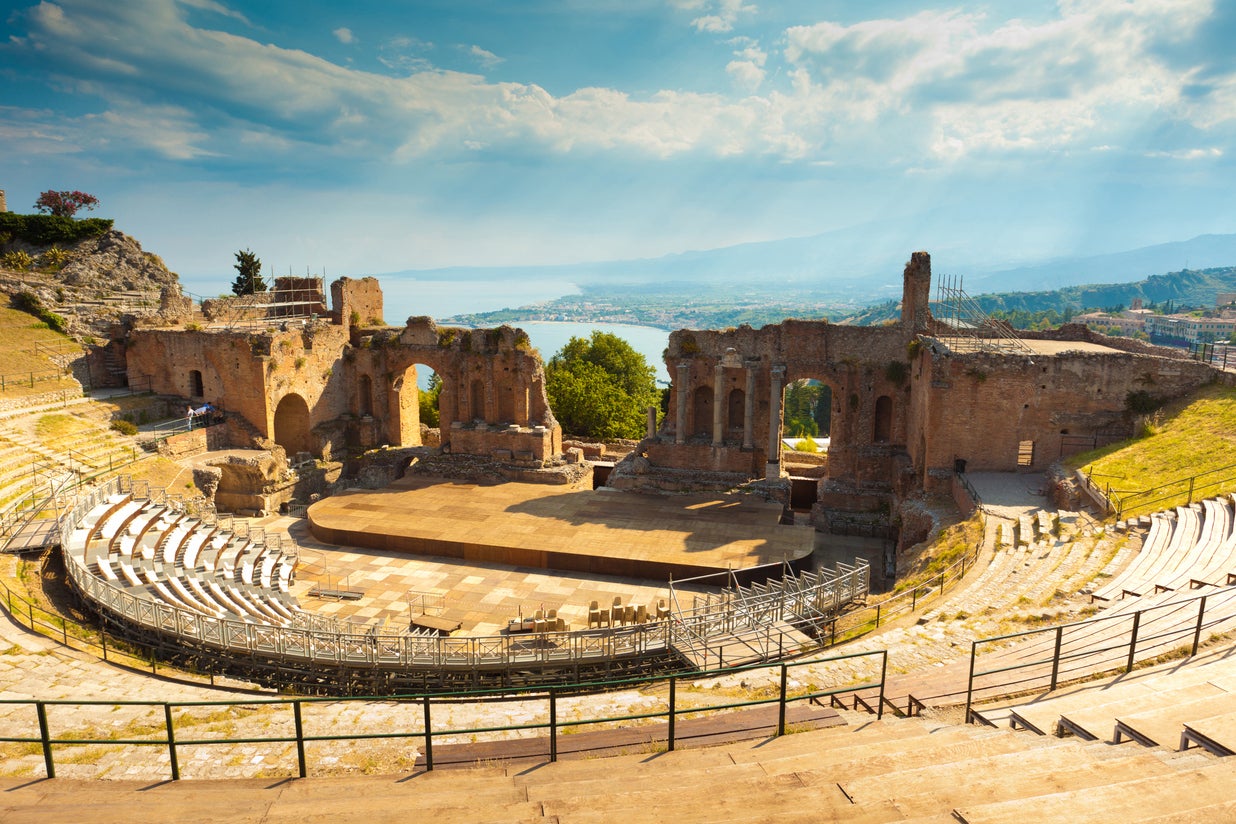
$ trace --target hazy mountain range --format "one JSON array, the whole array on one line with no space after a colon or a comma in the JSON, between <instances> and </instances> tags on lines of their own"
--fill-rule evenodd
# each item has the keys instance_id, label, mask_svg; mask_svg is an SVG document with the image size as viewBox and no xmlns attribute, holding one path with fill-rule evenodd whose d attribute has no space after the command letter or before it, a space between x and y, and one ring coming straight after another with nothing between
<instances>
[{"instance_id":1,"label":"hazy mountain range","mask_svg":"<svg viewBox=\"0 0 1236 824\"><path fill-rule=\"evenodd\" d=\"M430 281L450 280L555 279L574 282L584 288L591 284L688 283L747 283L767 286L770 292L791 285L816 292L853 295L857 291L865 292L872 302L900 297L900 275L909 251L886 252L858 242L845 233L836 232L814 236L745 244L654 258L551 266L484 267L408 270L383 274L381 278L398 277ZM969 294L1015 291L1047 291L1075 285L1131 282L1164 272L1236 265L1236 234L1201 235L1190 240L1154 245L1110 254L1052 259L1016 266L998 262L965 261L960 253L947 250L932 253L934 274L960 275Z\"/></svg>"}]
</instances>

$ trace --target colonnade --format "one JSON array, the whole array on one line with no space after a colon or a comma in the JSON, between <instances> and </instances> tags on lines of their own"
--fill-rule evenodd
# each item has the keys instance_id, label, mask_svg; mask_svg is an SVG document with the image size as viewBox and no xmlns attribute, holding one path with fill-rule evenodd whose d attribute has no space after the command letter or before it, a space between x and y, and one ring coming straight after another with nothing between
<instances>
[{"instance_id":1,"label":"colonnade","mask_svg":"<svg viewBox=\"0 0 1236 824\"><path fill-rule=\"evenodd\" d=\"M742 449L754 450L756 374L761 362L758 358L740 359L731 352L714 366L713 395L712 446L719 447L724 445L726 425L725 370L738 368L745 370ZM786 366L781 363L770 368L768 442L768 477L778 477L780 468L780 452L782 397ZM683 444L687 441L690 397L692 360L683 360L677 363L675 381L677 390L675 444Z\"/></svg>"}]
</instances>

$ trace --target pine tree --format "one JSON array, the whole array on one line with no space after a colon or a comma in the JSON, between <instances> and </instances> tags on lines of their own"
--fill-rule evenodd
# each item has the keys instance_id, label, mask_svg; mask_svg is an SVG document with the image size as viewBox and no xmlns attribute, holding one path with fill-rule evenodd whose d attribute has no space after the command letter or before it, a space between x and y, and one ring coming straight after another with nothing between
<instances>
[{"instance_id":1,"label":"pine tree","mask_svg":"<svg viewBox=\"0 0 1236 824\"><path fill-rule=\"evenodd\" d=\"M232 285L232 290L235 295L244 295L267 291L267 286L261 275L261 260L253 253L247 249L235 253L237 262L234 266L238 273Z\"/></svg>"}]
</instances>

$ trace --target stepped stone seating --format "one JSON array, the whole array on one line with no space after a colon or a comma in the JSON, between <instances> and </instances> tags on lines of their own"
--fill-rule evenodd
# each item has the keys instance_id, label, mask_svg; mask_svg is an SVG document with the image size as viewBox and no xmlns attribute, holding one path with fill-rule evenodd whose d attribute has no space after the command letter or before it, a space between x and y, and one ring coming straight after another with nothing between
<instances>
[{"instance_id":1,"label":"stepped stone seating","mask_svg":"<svg viewBox=\"0 0 1236 824\"><path fill-rule=\"evenodd\" d=\"M1137 556L1122 572L1092 593L1093 600L1111 601L1130 596L1141 596L1160 591L1194 588L1208 584L1223 586L1229 582L1228 574L1236 571L1236 537L1233 533L1233 517L1230 498L1207 500L1195 505L1177 507L1174 519L1166 513L1157 513L1150 517L1150 529Z\"/></svg>"},{"instance_id":2,"label":"stepped stone seating","mask_svg":"<svg viewBox=\"0 0 1236 824\"><path fill-rule=\"evenodd\" d=\"M214 619L222 618L275 626L287 626L295 620L299 612L289 591L296 561L295 553L281 551L273 544L254 548L250 541L171 508L145 500L134 500L128 495L116 495L95 507L82 521L88 526L76 530L69 550L78 552L91 572L111 584L127 588L131 593ZM244 552L247 577L242 571L243 582L236 580L236 559ZM106 538L106 545L89 546L94 537Z\"/></svg>"},{"instance_id":3,"label":"stepped stone seating","mask_svg":"<svg viewBox=\"0 0 1236 824\"><path fill-rule=\"evenodd\" d=\"M1009 726L1046 735L1074 734L1084 739L1114 740L1117 723L1126 718L1160 726L1160 718L1169 717L1196 699L1216 699L1219 705L1236 706L1236 660L1221 649L1181 661L1135 671L1101 682L1087 682L1044 693L1030 700L1008 700L974 708L977 719L993 726ZM1158 744L1174 749L1184 722L1177 722L1172 736ZM1194 715L1186 710L1183 717L1201 718L1216 712ZM1138 714L1154 711L1143 718Z\"/></svg>"},{"instance_id":4,"label":"stepped stone seating","mask_svg":"<svg viewBox=\"0 0 1236 824\"><path fill-rule=\"evenodd\" d=\"M1199 746L1218 756L1236 755L1236 710L1197 719L1184 721L1179 747L1182 751L1194 746Z\"/></svg>"}]
</instances>

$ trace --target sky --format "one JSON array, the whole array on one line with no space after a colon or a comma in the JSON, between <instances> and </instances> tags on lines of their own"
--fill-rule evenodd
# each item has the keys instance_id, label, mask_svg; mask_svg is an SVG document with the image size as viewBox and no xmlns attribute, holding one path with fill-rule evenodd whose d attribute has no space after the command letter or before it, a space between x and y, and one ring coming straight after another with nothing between
<instances>
[{"instance_id":1,"label":"sky","mask_svg":"<svg viewBox=\"0 0 1236 824\"><path fill-rule=\"evenodd\" d=\"M679 0L407 0L223 2L219 0L0 0L0 182L12 211L29 211L43 189L81 189L101 198L98 211L183 275L231 280L234 250L249 247L275 272L353 275L438 267L540 265L650 257L750 242L837 232L876 248L946 250L959 258L1023 261L1120 250L1236 229L1236 48L1236 3L1226 0L994 0L990 2ZM821 278L845 261L821 261Z\"/></svg>"}]
</instances>

